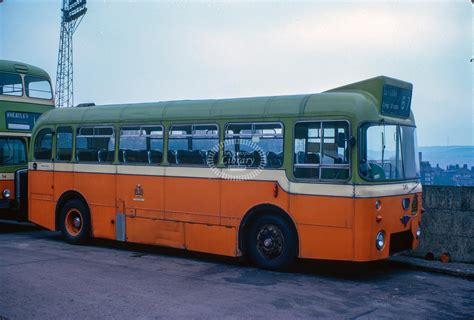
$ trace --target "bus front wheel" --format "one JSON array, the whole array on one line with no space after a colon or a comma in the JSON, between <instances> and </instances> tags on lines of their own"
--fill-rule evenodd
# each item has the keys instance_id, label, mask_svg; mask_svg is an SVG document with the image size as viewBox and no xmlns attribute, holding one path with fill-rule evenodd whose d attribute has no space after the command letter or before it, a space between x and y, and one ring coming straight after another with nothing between
<instances>
[{"instance_id":1,"label":"bus front wheel","mask_svg":"<svg viewBox=\"0 0 474 320\"><path fill-rule=\"evenodd\" d=\"M60 214L60 229L66 241L72 244L82 244L89 240L90 236L91 226L91 222L90 213L88 208L83 201L76 199L67 202L62 208Z\"/></svg>"},{"instance_id":2,"label":"bus front wheel","mask_svg":"<svg viewBox=\"0 0 474 320\"><path fill-rule=\"evenodd\" d=\"M297 245L296 236L293 229L285 219L277 215L265 214L256 218L249 227L249 231L247 237L247 252L252 262L258 267L271 270L282 270L287 268L295 261L297 253Z\"/></svg>"}]
</instances>

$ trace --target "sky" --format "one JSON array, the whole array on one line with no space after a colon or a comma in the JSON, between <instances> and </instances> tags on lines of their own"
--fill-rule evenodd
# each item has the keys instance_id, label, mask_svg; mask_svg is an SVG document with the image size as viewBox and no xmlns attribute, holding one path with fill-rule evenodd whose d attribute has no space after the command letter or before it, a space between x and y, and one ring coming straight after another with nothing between
<instances>
[{"instance_id":1,"label":"sky","mask_svg":"<svg viewBox=\"0 0 474 320\"><path fill-rule=\"evenodd\" d=\"M413 1L253 2L133 1L87 0L88 11L74 36L74 103L93 102L100 104L172 100L314 93L379 75L385 75L410 82L414 84L412 106L417 121L419 146L474 145L473 70L472 54L473 36L473 9L470 1L464 0L444 2ZM25 62L45 68L55 81L60 29L60 0L4 0L0 4L0 58Z\"/></svg>"}]
</instances>

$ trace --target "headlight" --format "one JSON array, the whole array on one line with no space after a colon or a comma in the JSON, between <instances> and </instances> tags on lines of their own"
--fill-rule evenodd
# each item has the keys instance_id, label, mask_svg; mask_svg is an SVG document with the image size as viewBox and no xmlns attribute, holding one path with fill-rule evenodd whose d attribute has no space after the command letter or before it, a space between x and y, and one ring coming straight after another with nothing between
<instances>
[{"instance_id":1,"label":"headlight","mask_svg":"<svg viewBox=\"0 0 474 320\"><path fill-rule=\"evenodd\" d=\"M384 248L385 242L385 232L383 231L379 231L376 236L376 247L378 250L382 250Z\"/></svg>"},{"instance_id":2,"label":"headlight","mask_svg":"<svg viewBox=\"0 0 474 320\"><path fill-rule=\"evenodd\" d=\"M416 239L419 239L421 235L421 229L419 225L417 228L416 235Z\"/></svg>"},{"instance_id":3,"label":"headlight","mask_svg":"<svg viewBox=\"0 0 474 320\"><path fill-rule=\"evenodd\" d=\"M3 198L8 199L11 197L11 191L8 189L4 189L2 193L3 197Z\"/></svg>"}]
</instances>

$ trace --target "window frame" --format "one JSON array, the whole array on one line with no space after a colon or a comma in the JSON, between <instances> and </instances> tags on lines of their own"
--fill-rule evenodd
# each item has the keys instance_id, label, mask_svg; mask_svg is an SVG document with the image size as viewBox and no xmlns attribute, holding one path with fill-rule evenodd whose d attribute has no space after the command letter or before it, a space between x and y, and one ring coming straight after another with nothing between
<instances>
[{"instance_id":1,"label":"window frame","mask_svg":"<svg viewBox=\"0 0 474 320\"><path fill-rule=\"evenodd\" d=\"M349 136L348 138L352 137L352 129L350 120L346 119L313 119L309 120L303 120L294 122L293 126L292 149L291 171L291 175L295 181L309 183L343 184L345 184L352 179L352 147L348 140L347 145L349 157L348 156L349 164L336 164L330 165L326 164L295 164L295 146L296 128L297 124L304 123L309 123L320 122L321 126L320 125L322 136L321 134L320 153L324 144L324 128L323 123L340 122L346 122L348 125L348 130ZM350 171L347 179L322 179L321 176L322 168L336 168L342 169L346 168ZM302 178L295 177L294 174L295 165L301 168L319 168L319 178L316 179Z\"/></svg>"},{"instance_id":2,"label":"window frame","mask_svg":"<svg viewBox=\"0 0 474 320\"><path fill-rule=\"evenodd\" d=\"M24 96L29 98L32 99L37 99L41 100L50 101L54 98L53 88L52 87L51 80L47 78L40 77L31 75L24 75L23 80L23 86ZM27 82L27 78L31 78L39 80L46 81L49 85L51 97L49 98L34 97L30 96L30 92L29 85L31 82ZM32 90L35 91L39 91L37 90Z\"/></svg>"},{"instance_id":3,"label":"window frame","mask_svg":"<svg viewBox=\"0 0 474 320\"><path fill-rule=\"evenodd\" d=\"M80 164L80 163L91 164L112 165L116 163L117 159L117 134L116 136L117 131L114 124L106 125L101 124L102 125L78 125L75 127L74 138L73 147L74 145L73 154L73 162ZM82 161L77 158L78 155L77 150L77 141L78 137L92 138L96 137L101 138L114 137L114 156L112 161L103 162L97 161ZM100 128L112 128L112 135L94 135L94 131L92 135L80 135L79 133L82 128L93 128L91 129Z\"/></svg>"},{"instance_id":4,"label":"window frame","mask_svg":"<svg viewBox=\"0 0 474 320\"><path fill-rule=\"evenodd\" d=\"M0 94L0 97L16 97L14 98L26 97L25 83L24 79L24 75L23 75L19 73L4 71L0 71L0 73L15 75L19 76L21 80L22 90L21 95L2 94Z\"/></svg>"},{"instance_id":5,"label":"window frame","mask_svg":"<svg viewBox=\"0 0 474 320\"><path fill-rule=\"evenodd\" d=\"M34 161L39 162L53 162L54 157L54 152L55 148L54 141L55 132L54 127L48 126L44 126L39 129L36 133L34 137L34 141L32 138L31 144L32 150L32 154ZM51 154L49 158L50 159L37 159L36 156L36 142L41 131L46 130L50 130L51 136Z\"/></svg>"},{"instance_id":6,"label":"window frame","mask_svg":"<svg viewBox=\"0 0 474 320\"><path fill-rule=\"evenodd\" d=\"M67 163L74 162L75 158L75 128L71 125L59 125L55 128L54 141L54 162L65 163ZM72 137L71 156L70 160L60 160L57 158L58 154L58 132L60 128L69 128L71 129Z\"/></svg>"},{"instance_id":7,"label":"window frame","mask_svg":"<svg viewBox=\"0 0 474 320\"><path fill-rule=\"evenodd\" d=\"M382 123L379 121L366 121L359 124L358 128L358 132L357 159L357 173L360 178L364 181L372 183L387 184L394 184L402 182L417 182L421 181L421 167L420 170L420 177L416 178L400 179L392 179L380 180L368 179L360 173L360 167L359 169L360 162L362 158L362 144L365 144L365 141L363 139L363 131L369 127L373 125L381 125ZM403 124L398 122L388 121L384 121L383 125L393 125L398 127L398 128L403 126L415 128L416 130L417 126L414 124Z\"/></svg>"},{"instance_id":8,"label":"window frame","mask_svg":"<svg viewBox=\"0 0 474 320\"><path fill-rule=\"evenodd\" d=\"M134 162L128 162L120 161L120 155L118 155L117 160L117 164L122 165L145 166L159 166L163 165L163 162L165 158L165 128L163 124L143 124L145 125L137 124L130 124L121 124L118 128L118 142L116 147L118 153L120 153L121 147L121 139L122 135L121 133L123 128L132 127L139 127L140 133L142 128L153 127L160 127L162 130L162 137L163 145L162 156L160 162L156 163ZM124 135L127 136L131 136L136 137L136 135ZM137 136L143 136L142 134Z\"/></svg>"},{"instance_id":9,"label":"window frame","mask_svg":"<svg viewBox=\"0 0 474 320\"><path fill-rule=\"evenodd\" d=\"M259 125L276 124L280 125L282 130L281 137L283 141L282 154L282 162L281 166L277 167L263 167L262 170L279 170L285 167L285 134L286 130L284 122L279 121L267 121L269 122L261 121L254 122L250 121L244 122L226 122L224 127L223 134L222 149L222 153L224 153L225 142L226 138L226 132L229 125L251 125L252 130L252 134L246 136L241 137L243 138L250 138L250 139L254 136L253 131L254 133L254 126ZM246 167L249 169L254 169L256 168L250 167ZM238 139L242 138L239 136L235 137ZM231 138L235 138L234 135L233 133ZM261 137L265 135L260 135Z\"/></svg>"},{"instance_id":10,"label":"window frame","mask_svg":"<svg viewBox=\"0 0 474 320\"><path fill-rule=\"evenodd\" d=\"M170 149L169 151L169 145L170 139L181 139L181 138L171 138L171 131L173 127L186 126L191 126L191 135L187 134L182 136L182 139L187 138L191 137L191 140L195 136L202 139L207 137L200 135L194 135L194 126L216 126L217 130L216 138L213 137L212 139L217 139L220 146L220 142L221 144L220 137L220 125L217 123L204 123L172 123L168 125L168 129L166 133L166 158L164 153L163 157L166 161L167 165L171 166L180 167L187 167L185 166L194 167L208 167L208 164L199 165L201 164L183 164L171 163L168 161ZM220 151L221 147L219 146L218 155L218 164L220 160Z\"/></svg>"},{"instance_id":11,"label":"window frame","mask_svg":"<svg viewBox=\"0 0 474 320\"><path fill-rule=\"evenodd\" d=\"M26 159L25 163L9 164L2 164L3 167L13 167L24 166L28 164L28 146L27 142L23 136L2 136L1 135L0 140L8 140L6 141L13 140L17 141L16 140L20 141L23 145L26 157L25 159Z\"/></svg>"}]
</instances>

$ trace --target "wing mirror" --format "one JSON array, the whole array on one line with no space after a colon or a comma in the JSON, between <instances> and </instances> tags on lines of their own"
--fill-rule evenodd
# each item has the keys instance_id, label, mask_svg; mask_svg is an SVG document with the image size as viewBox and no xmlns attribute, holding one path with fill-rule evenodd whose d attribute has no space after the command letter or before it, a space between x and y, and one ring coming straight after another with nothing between
<instances>
[{"instance_id":1,"label":"wing mirror","mask_svg":"<svg viewBox=\"0 0 474 320\"><path fill-rule=\"evenodd\" d=\"M339 132L337 135L336 139L336 143L339 148L344 148L346 141L351 147L355 146L356 142L355 138L352 136L348 138L347 138L345 133L343 132Z\"/></svg>"}]
</instances>

